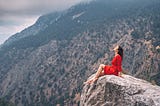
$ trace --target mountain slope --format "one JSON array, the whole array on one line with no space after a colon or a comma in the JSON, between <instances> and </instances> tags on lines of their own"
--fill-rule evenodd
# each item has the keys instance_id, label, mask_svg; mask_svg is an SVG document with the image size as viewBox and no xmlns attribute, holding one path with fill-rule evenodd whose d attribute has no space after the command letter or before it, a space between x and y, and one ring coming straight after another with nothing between
<instances>
[{"instance_id":1,"label":"mountain slope","mask_svg":"<svg viewBox=\"0 0 160 106\"><path fill-rule=\"evenodd\" d=\"M114 55L112 50L115 45L120 44L124 49L124 53L123 68L133 75L137 77L152 81L152 76L156 83L159 77L153 77L159 75L160 57L157 47L159 45L160 37L159 33L160 25L159 21L160 17L160 1L156 0L111 0L96 0L86 4L80 4L71 8L65 12L49 14L41 17L34 25L9 39L0 49L0 89L0 95L10 101L20 106L36 105L40 106L47 105L47 106L59 104L64 105L71 105L79 103L79 94L81 90L82 84L87 78L89 75L95 72L101 63L110 64L110 61Z\"/></svg>"}]
</instances>

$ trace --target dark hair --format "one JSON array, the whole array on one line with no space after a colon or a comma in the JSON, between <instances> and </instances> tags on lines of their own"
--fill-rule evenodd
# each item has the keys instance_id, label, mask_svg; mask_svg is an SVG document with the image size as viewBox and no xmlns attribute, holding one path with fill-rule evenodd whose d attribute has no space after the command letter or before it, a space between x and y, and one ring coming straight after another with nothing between
<instances>
[{"instance_id":1,"label":"dark hair","mask_svg":"<svg viewBox=\"0 0 160 106\"><path fill-rule=\"evenodd\" d=\"M118 49L118 53L121 57L123 60L123 50L121 46L119 46Z\"/></svg>"}]
</instances>

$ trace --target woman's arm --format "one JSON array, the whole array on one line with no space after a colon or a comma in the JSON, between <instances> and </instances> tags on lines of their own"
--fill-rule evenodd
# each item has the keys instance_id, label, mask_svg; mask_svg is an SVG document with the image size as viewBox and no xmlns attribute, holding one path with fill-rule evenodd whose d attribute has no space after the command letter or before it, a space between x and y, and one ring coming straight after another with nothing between
<instances>
[{"instance_id":1,"label":"woman's arm","mask_svg":"<svg viewBox=\"0 0 160 106\"><path fill-rule=\"evenodd\" d=\"M122 66L121 68L122 64L122 59L119 54L117 57L116 55L117 61L116 60L117 64L118 76L121 77L122 77Z\"/></svg>"}]
</instances>

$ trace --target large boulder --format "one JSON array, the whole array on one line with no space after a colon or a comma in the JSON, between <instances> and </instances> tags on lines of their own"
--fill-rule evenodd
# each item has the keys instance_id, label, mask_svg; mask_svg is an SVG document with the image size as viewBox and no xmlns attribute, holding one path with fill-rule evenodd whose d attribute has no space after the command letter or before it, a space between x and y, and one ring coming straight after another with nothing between
<instances>
[{"instance_id":1,"label":"large boulder","mask_svg":"<svg viewBox=\"0 0 160 106\"><path fill-rule=\"evenodd\" d=\"M92 84L85 84L82 91L81 97L80 106L160 106L160 87L152 84L144 80L132 77L132 76L127 75L123 75L123 78L112 75L105 75L107 76L100 77L97 81Z\"/></svg>"}]
</instances>

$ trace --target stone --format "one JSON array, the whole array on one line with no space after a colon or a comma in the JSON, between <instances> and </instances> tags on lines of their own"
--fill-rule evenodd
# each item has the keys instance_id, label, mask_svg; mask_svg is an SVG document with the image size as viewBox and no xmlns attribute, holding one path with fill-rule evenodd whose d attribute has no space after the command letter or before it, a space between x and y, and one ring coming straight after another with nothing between
<instances>
[{"instance_id":1,"label":"stone","mask_svg":"<svg viewBox=\"0 0 160 106\"><path fill-rule=\"evenodd\" d=\"M97 81L91 84L85 84L82 91L81 95L80 106L160 106L160 87L156 85L152 85L152 84L144 80L133 77L129 75L123 75L123 78L117 76L111 75L107 75L100 77ZM93 76L94 75L90 76L93 77Z\"/></svg>"}]
</instances>

